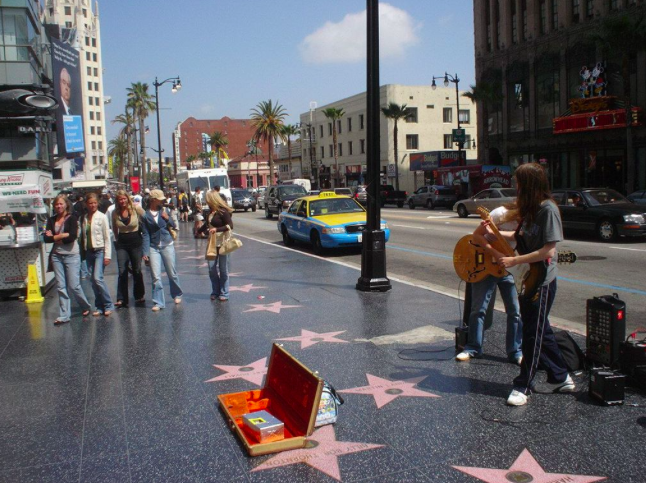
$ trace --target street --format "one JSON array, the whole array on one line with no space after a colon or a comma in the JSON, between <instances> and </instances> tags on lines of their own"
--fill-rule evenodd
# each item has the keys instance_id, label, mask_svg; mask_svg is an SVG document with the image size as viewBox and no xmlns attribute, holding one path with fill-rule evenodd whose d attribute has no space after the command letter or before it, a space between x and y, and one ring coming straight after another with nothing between
<instances>
[{"instance_id":1,"label":"street","mask_svg":"<svg viewBox=\"0 0 646 483\"><path fill-rule=\"evenodd\" d=\"M646 239L621 239L613 243L601 243L585 234L568 234L564 242L559 244L559 251L574 251L579 259L574 265L560 265L558 292L551 314L554 323L585 334L585 301L593 297L615 293L627 304L627 333L639 327L644 327L646 312ZM453 270L452 255L455 244L463 235L470 234L481 220L475 215L463 220L448 209L410 209L384 208L381 217L388 222L391 232L390 240L387 245L388 276L454 296L463 295L464 287ZM239 234L282 245L282 239L276 227L276 216L271 220L265 219L263 213L237 212L234 217L235 227ZM342 262L360 268L361 256L359 249L326 251L325 258ZM296 245L296 249L311 253L311 248L305 245ZM497 297L497 307L502 308L501 299Z\"/></svg>"}]
</instances>

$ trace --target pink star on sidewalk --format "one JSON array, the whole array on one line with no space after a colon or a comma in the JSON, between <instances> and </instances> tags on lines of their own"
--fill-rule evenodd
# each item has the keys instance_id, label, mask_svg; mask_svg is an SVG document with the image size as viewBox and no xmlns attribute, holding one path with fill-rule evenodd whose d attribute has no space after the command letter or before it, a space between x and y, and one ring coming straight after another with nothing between
<instances>
[{"instance_id":1,"label":"pink star on sidewalk","mask_svg":"<svg viewBox=\"0 0 646 483\"><path fill-rule=\"evenodd\" d=\"M342 340L335 337L335 336L343 333L346 331L342 331L323 333L318 333L302 329L301 332L301 336L277 339L275 340L284 341L301 341L301 349L307 348L320 342L341 343L348 343L348 341Z\"/></svg>"},{"instance_id":2,"label":"pink star on sidewalk","mask_svg":"<svg viewBox=\"0 0 646 483\"><path fill-rule=\"evenodd\" d=\"M303 306L297 305L283 305L281 301L269 304L246 304L253 308L243 311L244 312L251 312L266 311L274 313L279 314L282 309L291 308L298 308Z\"/></svg>"},{"instance_id":3,"label":"pink star on sidewalk","mask_svg":"<svg viewBox=\"0 0 646 483\"><path fill-rule=\"evenodd\" d=\"M527 449L524 449L509 469L498 469L452 466L456 469L487 483L529 482L536 483L590 483L604 480L608 477L546 473Z\"/></svg>"},{"instance_id":4,"label":"pink star on sidewalk","mask_svg":"<svg viewBox=\"0 0 646 483\"><path fill-rule=\"evenodd\" d=\"M236 379L243 379L260 386L267 371L266 362L268 357L266 357L246 366L213 365L214 367L226 372L226 373L206 381L204 382L213 382Z\"/></svg>"},{"instance_id":5,"label":"pink star on sidewalk","mask_svg":"<svg viewBox=\"0 0 646 483\"><path fill-rule=\"evenodd\" d=\"M370 374L366 374L369 384L368 386L339 390L340 393L364 394L371 394L374 398L378 409L384 406L400 396L426 397L435 398L439 396L414 388L415 385L425 379L428 376L423 376L409 379L392 381L375 376Z\"/></svg>"},{"instance_id":6,"label":"pink star on sidewalk","mask_svg":"<svg viewBox=\"0 0 646 483\"><path fill-rule=\"evenodd\" d=\"M260 286L254 286L254 284L246 284L248 285L236 286L231 286L229 290L231 291L229 292L238 291L248 293L252 290L263 289L267 288L268 287Z\"/></svg>"},{"instance_id":7,"label":"pink star on sidewalk","mask_svg":"<svg viewBox=\"0 0 646 483\"><path fill-rule=\"evenodd\" d=\"M313 468L324 473L338 481L342 481L338 461L338 456L375 449L383 447L383 445L354 442L345 442L337 441L333 426L327 425L315 431L307 440L305 448L288 451L276 455L252 470L254 472L300 463L304 463Z\"/></svg>"}]
</instances>

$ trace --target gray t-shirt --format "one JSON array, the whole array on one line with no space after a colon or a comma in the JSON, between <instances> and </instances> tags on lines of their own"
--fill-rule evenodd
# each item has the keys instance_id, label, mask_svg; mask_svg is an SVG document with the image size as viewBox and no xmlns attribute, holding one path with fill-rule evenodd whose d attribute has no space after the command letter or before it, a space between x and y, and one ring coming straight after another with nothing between
<instances>
[{"instance_id":1,"label":"gray t-shirt","mask_svg":"<svg viewBox=\"0 0 646 483\"><path fill-rule=\"evenodd\" d=\"M562 222L559 210L555 203L546 199L542 204L533 224L530 226L524 222L519 234L525 244L524 249L525 253L530 253L538 250L548 243L555 242L559 242L563 240ZM557 277L557 258L556 256L551 259L543 286L550 283Z\"/></svg>"}]
</instances>

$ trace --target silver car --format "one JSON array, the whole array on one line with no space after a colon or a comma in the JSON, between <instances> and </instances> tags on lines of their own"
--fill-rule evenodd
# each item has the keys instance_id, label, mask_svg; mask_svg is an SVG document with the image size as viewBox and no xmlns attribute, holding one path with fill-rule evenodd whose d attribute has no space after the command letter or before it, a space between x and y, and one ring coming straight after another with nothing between
<instances>
[{"instance_id":1,"label":"silver car","mask_svg":"<svg viewBox=\"0 0 646 483\"><path fill-rule=\"evenodd\" d=\"M506 204L516 201L516 190L511 188L492 188L481 191L473 197L458 201L454 204L453 209L461 218L465 218L472 214L476 214L477 207L483 207L490 211Z\"/></svg>"},{"instance_id":2,"label":"silver car","mask_svg":"<svg viewBox=\"0 0 646 483\"><path fill-rule=\"evenodd\" d=\"M451 207L455 202L457 198L455 189L450 186L431 185L421 187L408 197L407 203L410 209L413 209L418 206L433 209L437 206L442 206Z\"/></svg>"}]
</instances>

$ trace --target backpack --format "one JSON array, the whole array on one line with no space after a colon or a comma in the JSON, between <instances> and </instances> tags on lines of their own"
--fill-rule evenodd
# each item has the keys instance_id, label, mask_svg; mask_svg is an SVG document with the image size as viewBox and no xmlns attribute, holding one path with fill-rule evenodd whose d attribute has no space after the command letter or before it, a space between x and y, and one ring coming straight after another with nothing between
<instances>
[{"instance_id":1,"label":"backpack","mask_svg":"<svg viewBox=\"0 0 646 483\"><path fill-rule=\"evenodd\" d=\"M568 332L564 330L553 333L565 363L569 372L579 371L585 369L585 355L576 342Z\"/></svg>"},{"instance_id":2,"label":"backpack","mask_svg":"<svg viewBox=\"0 0 646 483\"><path fill-rule=\"evenodd\" d=\"M186 194L185 193L181 193L183 194L180 194L180 199L181 203L184 208L188 207L188 198Z\"/></svg>"}]
</instances>

